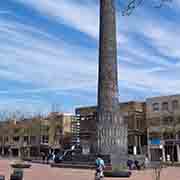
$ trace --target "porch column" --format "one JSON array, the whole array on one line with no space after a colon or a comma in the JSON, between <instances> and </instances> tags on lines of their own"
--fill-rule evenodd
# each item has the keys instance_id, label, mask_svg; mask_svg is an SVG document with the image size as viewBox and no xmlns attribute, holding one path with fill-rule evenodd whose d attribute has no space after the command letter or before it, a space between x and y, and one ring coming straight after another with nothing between
<instances>
[{"instance_id":1,"label":"porch column","mask_svg":"<svg viewBox=\"0 0 180 180\"><path fill-rule=\"evenodd\" d=\"M13 157L12 149L10 147L8 151L9 151L9 156L12 157Z\"/></svg>"},{"instance_id":2,"label":"porch column","mask_svg":"<svg viewBox=\"0 0 180 180\"><path fill-rule=\"evenodd\" d=\"M151 162L151 156L150 143L149 132L149 128L147 128L147 144L148 148L147 146L148 156L148 158Z\"/></svg>"},{"instance_id":3,"label":"porch column","mask_svg":"<svg viewBox=\"0 0 180 180\"><path fill-rule=\"evenodd\" d=\"M137 135L134 135L134 140L133 151L133 155L137 155L137 149L139 142L138 144L138 140L139 140Z\"/></svg>"},{"instance_id":4,"label":"porch column","mask_svg":"<svg viewBox=\"0 0 180 180\"><path fill-rule=\"evenodd\" d=\"M1 155L4 156L4 147L2 147L2 150Z\"/></svg>"},{"instance_id":5,"label":"porch column","mask_svg":"<svg viewBox=\"0 0 180 180\"><path fill-rule=\"evenodd\" d=\"M163 162L167 162L166 161L165 148L163 144L162 149L162 158Z\"/></svg>"},{"instance_id":6,"label":"porch column","mask_svg":"<svg viewBox=\"0 0 180 180\"><path fill-rule=\"evenodd\" d=\"M31 156L30 150L31 152L30 147L27 148L28 154L28 158L32 157Z\"/></svg>"},{"instance_id":7,"label":"porch column","mask_svg":"<svg viewBox=\"0 0 180 180\"><path fill-rule=\"evenodd\" d=\"M140 151L140 154L143 154L142 149L141 139L141 135L139 135L138 138L138 143Z\"/></svg>"},{"instance_id":8,"label":"porch column","mask_svg":"<svg viewBox=\"0 0 180 180\"><path fill-rule=\"evenodd\" d=\"M18 151L18 157L21 158L21 148L19 148Z\"/></svg>"}]
</instances>

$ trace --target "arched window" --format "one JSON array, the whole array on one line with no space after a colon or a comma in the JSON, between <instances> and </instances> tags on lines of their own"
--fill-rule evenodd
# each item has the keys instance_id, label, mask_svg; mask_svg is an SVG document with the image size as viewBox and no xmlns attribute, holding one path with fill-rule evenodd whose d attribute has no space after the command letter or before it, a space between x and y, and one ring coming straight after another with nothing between
<instances>
[{"instance_id":1,"label":"arched window","mask_svg":"<svg viewBox=\"0 0 180 180\"><path fill-rule=\"evenodd\" d=\"M116 137L117 136L116 129L115 127L114 129L114 136Z\"/></svg>"}]
</instances>

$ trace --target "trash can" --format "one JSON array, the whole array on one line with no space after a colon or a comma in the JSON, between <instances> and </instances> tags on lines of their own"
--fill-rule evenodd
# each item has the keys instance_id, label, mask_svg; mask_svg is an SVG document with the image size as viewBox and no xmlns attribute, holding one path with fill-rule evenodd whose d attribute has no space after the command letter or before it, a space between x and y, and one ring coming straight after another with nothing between
<instances>
[{"instance_id":1,"label":"trash can","mask_svg":"<svg viewBox=\"0 0 180 180\"><path fill-rule=\"evenodd\" d=\"M4 175L0 175L0 180L5 180L5 176Z\"/></svg>"},{"instance_id":2,"label":"trash can","mask_svg":"<svg viewBox=\"0 0 180 180\"><path fill-rule=\"evenodd\" d=\"M10 177L10 180L23 180L23 170L21 169L14 169L14 170Z\"/></svg>"}]
</instances>

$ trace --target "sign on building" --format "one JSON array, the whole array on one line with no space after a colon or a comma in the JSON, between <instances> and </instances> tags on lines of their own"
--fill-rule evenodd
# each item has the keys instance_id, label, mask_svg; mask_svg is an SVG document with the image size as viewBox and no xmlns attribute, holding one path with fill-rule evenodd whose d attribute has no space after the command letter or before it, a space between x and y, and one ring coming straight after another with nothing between
<instances>
[{"instance_id":1,"label":"sign on building","mask_svg":"<svg viewBox=\"0 0 180 180\"><path fill-rule=\"evenodd\" d=\"M154 138L156 139L151 139L150 142L151 145L160 145L161 143L160 139L158 138Z\"/></svg>"}]
</instances>

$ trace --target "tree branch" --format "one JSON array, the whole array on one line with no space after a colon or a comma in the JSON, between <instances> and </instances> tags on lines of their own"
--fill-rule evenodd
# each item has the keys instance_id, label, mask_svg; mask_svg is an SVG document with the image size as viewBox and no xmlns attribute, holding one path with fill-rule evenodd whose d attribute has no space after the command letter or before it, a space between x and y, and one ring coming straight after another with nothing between
<instances>
[{"instance_id":1,"label":"tree branch","mask_svg":"<svg viewBox=\"0 0 180 180\"><path fill-rule=\"evenodd\" d=\"M129 1L126 8L123 10L122 14L123 16L127 16L131 15L135 8L136 8L141 5L144 1L145 0L129 0ZM169 3L173 1L174 0L159 0L159 4L154 6L156 8L162 8L160 7L164 6L165 3Z\"/></svg>"}]
</instances>

